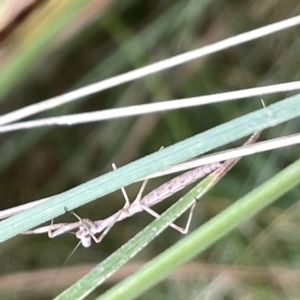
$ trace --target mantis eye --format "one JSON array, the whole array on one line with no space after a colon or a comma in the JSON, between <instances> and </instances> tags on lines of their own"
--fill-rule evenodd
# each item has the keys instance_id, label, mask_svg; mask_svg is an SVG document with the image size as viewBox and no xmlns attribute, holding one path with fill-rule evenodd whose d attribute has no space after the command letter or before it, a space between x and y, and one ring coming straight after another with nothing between
<instances>
[{"instance_id":1,"label":"mantis eye","mask_svg":"<svg viewBox=\"0 0 300 300\"><path fill-rule=\"evenodd\" d=\"M81 242L83 246L83 247L87 248L91 246L91 237L90 235L84 227L81 227L76 233L76 237L81 240Z\"/></svg>"}]
</instances>

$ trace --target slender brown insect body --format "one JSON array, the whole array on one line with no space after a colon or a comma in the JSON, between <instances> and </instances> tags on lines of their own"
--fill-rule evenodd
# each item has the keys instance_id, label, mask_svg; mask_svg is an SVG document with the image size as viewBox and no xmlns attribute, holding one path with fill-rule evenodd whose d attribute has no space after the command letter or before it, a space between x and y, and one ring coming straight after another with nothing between
<instances>
[{"instance_id":1,"label":"slender brown insect body","mask_svg":"<svg viewBox=\"0 0 300 300\"><path fill-rule=\"evenodd\" d=\"M178 176L163 184L143 197L142 195L148 180L144 181L138 194L135 200L131 204L123 187L122 191L125 198L125 204L122 209L121 209L112 215L102 220L94 221L79 218L75 213L73 213L79 220L78 222L70 223L51 224L50 226L45 226L24 232L23 234L34 234L47 233L52 238L67 232L77 229L76 236L81 242L84 247L90 247L92 238L96 243L100 243L105 236L113 226L115 223L144 210L158 219L159 215L151 209L152 206L162 201L188 185L205 176L213 172L214 172L214 180L218 181L239 161L241 157L230 159L223 163L217 162L201 166L186 172ZM170 226L184 234L188 232L189 226L191 221L193 210L196 204L196 198L195 203L192 205L186 226L183 228L171 223ZM245 142L243 146L253 144L258 138L261 132L256 132ZM94 237L97 233L101 233L99 238ZM47 200L39 200L38 202Z\"/></svg>"}]
</instances>

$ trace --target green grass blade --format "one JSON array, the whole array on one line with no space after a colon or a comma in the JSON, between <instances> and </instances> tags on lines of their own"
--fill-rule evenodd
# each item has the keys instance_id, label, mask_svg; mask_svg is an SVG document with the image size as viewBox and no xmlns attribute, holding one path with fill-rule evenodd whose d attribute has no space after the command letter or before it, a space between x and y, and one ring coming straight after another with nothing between
<instances>
[{"instance_id":1,"label":"green grass blade","mask_svg":"<svg viewBox=\"0 0 300 300\"><path fill-rule=\"evenodd\" d=\"M190 234L175 245L158 256L135 274L117 285L101 296L96 299L99 300L128 299L135 298L167 276L170 272L193 258L235 228L253 216L300 183L300 159L257 188L245 196L202 226L197 230Z\"/></svg>"},{"instance_id":2,"label":"green grass blade","mask_svg":"<svg viewBox=\"0 0 300 300\"><path fill-rule=\"evenodd\" d=\"M53 199L3 221L0 224L0 243L24 231L39 225L65 213L66 209L70 211L130 184L158 171L163 170L175 164L179 163L233 141L251 134L256 131L260 131L264 129L292 119L300 115L300 96L297 95L281 101L268 107L256 111L228 122L187 139L129 164L113 172L111 172L87 182L57 196Z\"/></svg>"}]
</instances>

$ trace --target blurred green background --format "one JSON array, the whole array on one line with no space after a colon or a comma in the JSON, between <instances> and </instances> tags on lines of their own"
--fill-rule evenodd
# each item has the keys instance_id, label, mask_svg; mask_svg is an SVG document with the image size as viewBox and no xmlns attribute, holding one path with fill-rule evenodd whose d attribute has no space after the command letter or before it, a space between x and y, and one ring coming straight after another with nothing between
<instances>
[{"instance_id":1,"label":"blurred green background","mask_svg":"<svg viewBox=\"0 0 300 300\"><path fill-rule=\"evenodd\" d=\"M62 1L54 0L29 3L26 11L19 14L14 22L9 23L8 15L14 7L8 5L0 17L9 25L1 27L0 82L0 96L1 114L35 103L136 68L299 14L300 6L297 0L259 1L214 0L133 1ZM83 125L47 128L0 134L1 210L65 191L110 170L112 161L120 166L159 149L259 108L259 99L255 98L176 111ZM141 299L257 299L300 299L299 252L300 248L298 190L294 191L216 244L190 264L145 294ZM33 118L91 111L215 93L299 80L299 28L296 27L147 77L143 79L122 85L38 115ZM102 243L87 249L81 247L65 262L78 241L70 234L50 240L46 234L39 236L20 236L0 245L0 299L50 299L83 275L92 264L100 262L149 223L152 217L144 213L116 224ZM197 206L192 227L198 226L299 157L297 146L245 158ZM99 294L133 271L135 267L149 260L181 238L180 234L171 229L167 230L131 262L124 271L97 290L94 295ZM108 196L100 203L95 202L76 211L81 217L100 220L123 206L121 191ZM298 132L299 119L263 132L261 140ZM279 94L262 98L268 105L290 94ZM181 195L177 194L156 209L161 212ZM161 178L150 181L148 191L168 179ZM132 200L136 194L140 184L127 188ZM74 221L74 216L66 215L54 221ZM184 224L185 216L176 223ZM22 4L12 1L17 7Z\"/></svg>"}]
</instances>

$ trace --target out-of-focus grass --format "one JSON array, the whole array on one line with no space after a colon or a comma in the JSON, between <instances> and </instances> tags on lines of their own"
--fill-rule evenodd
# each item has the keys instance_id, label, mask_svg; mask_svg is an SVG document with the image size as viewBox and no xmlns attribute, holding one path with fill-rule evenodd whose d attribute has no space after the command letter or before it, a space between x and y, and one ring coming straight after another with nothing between
<instances>
[{"instance_id":1,"label":"out-of-focus grass","mask_svg":"<svg viewBox=\"0 0 300 300\"><path fill-rule=\"evenodd\" d=\"M31 63L23 66L18 77L12 77L10 87L1 89L1 94L6 94L1 103L1 114L45 99L75 88L215 41L295 15L300 11L297 0L283 1L162 1L156 4L151 1L110 1L104 10L100 9L102 1L89 1L93 8L84 12L84 6L79 10L76 19L71 22L57 35L50 39ZM109 170L112 162L121 165L155 151L162 145L166 146L256 109L257 101L244 101L208 106L175 112L80 126L34 130L0 135L1 209L10 207L67 190ZM268 84L299 80L299 50L298 27L175 68L138 81L115 88L54 110L42 115L56 115L69 112L78 112L206 94ZM218 242L195 260L215 265L228 265L259 266L267 269L278 266L288 269L299 265L299 208L296 203L299 197L298 191L294 190L285 196L274 206L267 209L224 239ZM206 291L218 291L221 295L236 299L243 297L285 299L299 297L299 278L295 275L293 282L283 277L284 273L275 275L277 280L266 279L262 281L236 277L229 272L230 285L220 277L204 271L196 276L191 275L171 283L167 281L150 290L142 299L165 298L192 298ZM299 157L297 147L246 158L223 180L197 208L192 225L196 227L223 209L236 199L275 174ZM74 236L64 236L51 241L45 236L27 236L17 238L0 246L2 276L28 270L36 271L42 269L61 266L76 243ZM147 224L152 218L142 214L116 225L103 242L88 249L78 249L67 265L101 261ZM32 38L29 43L23 43L24 51L20 50L17 38L24 40L36 29L37 23L29 17L4 44L1 66L15 66L23 52L39 41ZM94 203L77 211L83 217L98 219L108 215L123 205L121 192L106 197L108 202ZM145 249L136 260L148 260L168 247L181 237L169 229ZM299 120L293 121L263 132L263 139L299 131ZM5 299L34 299L34 290L27 294L15 286L13 293L5 295ZM49 281L53 294L38 295L35 299L45 299L58 294L59 273L53 282ZM264 96L267 105L287 95ZM149 189L166 180L166 178L150 181ZM96 296L108 288L109 284L97 290ZM134 197L136 191L134 187L128 191ZM165 203L158 210L164 210L169 204ZM74 220L69 215L62 220ZM49 6L49 16L54 13ZM54 15L53 24L58 24Z\"/></svg>"}]
</instances>

